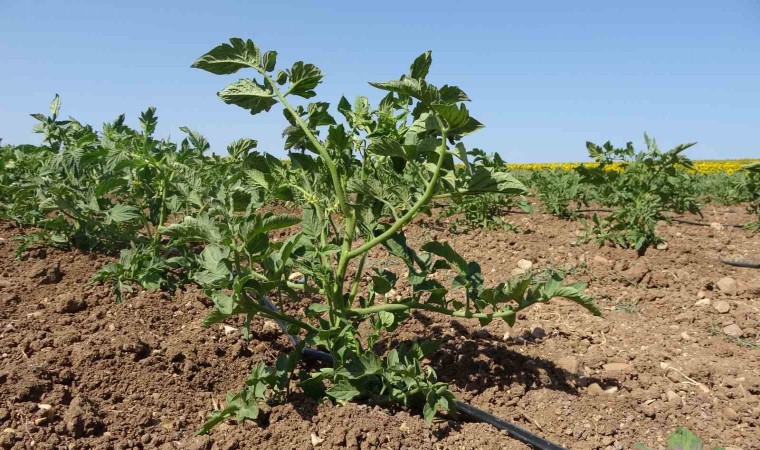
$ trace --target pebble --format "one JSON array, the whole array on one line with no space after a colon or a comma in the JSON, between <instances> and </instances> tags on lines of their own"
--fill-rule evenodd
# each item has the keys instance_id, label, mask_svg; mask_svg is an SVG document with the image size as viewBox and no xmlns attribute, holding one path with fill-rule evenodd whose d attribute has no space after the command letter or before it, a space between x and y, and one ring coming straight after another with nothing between
<instances>
[{"instance_id":1,"label":"pebble","mask_svg":"<svg viewBox=\"0 0 760 450\"><path fill-rule=\"evenodd\" d=\"M724 228L725 227L721 224L717 222L713 222L711 223L710 224L710 228L717 231L722 231Z\"/></svg>"},{"instance_id":2,"label":"pebble","mask_svg":"<svg viewBox=\"0 0 760 450\"><path fill-rule=\"evenodd\" d=\"M533 263L531 261L524 259L522 259L517 262L517 267L521 269L526 271L531 269L533 267Z\"/></svg>"},{"instance_id":3,"label":"pebble","mask_svg":"<svg viewBox=\"0 0 760 450\"><path fill-rule=\"evenodd\" d=\"M723 328L723 333L724 333L729 336L737 338L741 337L744 333L742 329L737 325L736 324L732 324Z\"/></svg>"},{"instance_id":4,"label":"pebble","mask_svg":"<svg viewBox=\"0 0 760 450\"><path fill-rule=\"evenodd\" d=\"M703 298L699 300L693 305L700 307L707 306L708 306L711 304L711 300L708 298Z\"/></svg>"},{"instance_id":5,"label":"pebble","mask_svg":"<svg viewBox=\"0 0 760 450\"><path fill-rule=\"evenodd\" d=\"M729 407L725 407L723 410L723 415L727 418L732 420L736 420L740 417L738 413L734 409Z\"/></svg>"},{"instance_id":6,"label":"pebble","mask_svg":"<svg viewBox=\"0 0 760 450\"><path fill-rule=\"evenodd\" d=\"M723 300L718 300L720 301L716 301L713 305L713 308L719 313L723 314L729 312L731 308L729 303Z\"/></svg>"},{"instance_id":7,"label":"pebble","mask_svg":"<svg viewBox=\"0 0 760 450\"><path fill-rule=\"evenodd\" d=\"M716 284L719 290L724 293L732 296L737 295L738 291L738 284L734 278L728 277L724 277L718 280Z\"/></svg>"},{"instance_id":8,"label":"pebble","mask_svg":"<svg viewBox=\"0 0 760 450\"><path fill-rule=\"evenodd\" d=\"M706 296L706 292L702 290L700 290L699 292L698 290L697 297L699 299L704 299Z\"/></svg>"},{"instance_id":9,"label":"pebble","mask_svg":"<svg viewBox=\"0 0 760 450\"><path fill-rule=\"evenodd\" d=\"M235 327L227 325L223 325L222 327L225 335L228 335L236 331L237 330Z\"/></svg>"},{"instance_id":10,"label":"pebble","mask_svg":"<svg viewBox=\"0 0 760 450\"><path fill-rule=\"evenodd\" d=\"M668 249L668 244L665 242L657 244L656 249L659 250L663 251Z\"/></svg>"},{"instance_id":11,"label":"pebble","mask_svg":"<svg viewBox=\"0 0 760 450\"><path fill-rule=\"evenodd\" d=\"M313 446L317 446L323 442L324 442L324 440L314 433L311 433L311 442Z\"/></svg>"},{"instance_id":12,"label":"pebble","mask_svg":"<svg viewBox=\"0 0 760 450\"><path fill-rule=\"evenodd\" d=\"M679 403L683 404L683 400L682 399L678 394L671 390L666 391L666 397L668 402L671 403Z\"/></svg>"},{"instance_id":13,"label":"pebble","mask_svg":"<svg viewBox=\"0 0 760 450\"><path fill-rule=\"evenodd\" d=\"M557 367L571 374L575 375L579 373L579 362L575 357L571 356L560 358L557 362Z\"/></svg>"},{"instance_id":14,"label":"pebble","mask_svg":"<svg viewBox=\"0 0 760 450\"><path fill-rule=\"evenodd\" d=\"M589 385L587 389L587 393L590 395L599 395L603 393L604 391L598 383L593 383Z\"/></svg>"}]
</instances>

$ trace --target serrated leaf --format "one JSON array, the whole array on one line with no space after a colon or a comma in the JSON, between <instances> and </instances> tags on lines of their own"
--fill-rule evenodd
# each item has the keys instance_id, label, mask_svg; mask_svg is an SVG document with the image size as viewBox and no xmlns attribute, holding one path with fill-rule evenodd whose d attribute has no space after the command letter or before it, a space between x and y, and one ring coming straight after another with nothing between
<instances>
[{"instance_id":1,"label":"serrated leaf","mask_svg":"<svg viewBox=\"0 0 760 450\"><path fill-rule=\"evenodd\" d=\"M253 116L263 111L269 111L273 105L277 103L273 93L263 85L252 79L242 79L229 85L217 94L225 103L239 106L250 111Z\"/></svg>"},{"instance_id":2,"label":"serrated leaf","mask_svg":"<svg viewBox=\"0 0 760 450\"><path fill-rule=\"evenodd\" d=\"M394 138L386 136L380 136L371 140L367 148L368 151L379 156L393 156L407 159L407 156L401 144Z\"/></svg>"},{"instance_id":3,"label":"serrated leaf","mask_svg":"<svg viewBox=\"0 0 760 450\"><path fill-rule=\"evenodd\" d=\"M326 391L327 394L337 402L341 404L345 403L349 401L358 396L360 392L352 385L346 380L341 380L330 387Z\"/></svg>"},{"instance_id":4,"label":"serrated leaf","mask_svg":"<svg viewBox=\"0 0 760 450\"><path fill-rule=\"evenodd\" d=\"M297 61L288 72L288 77L291 83L287 93L309 99L317 95L313 89L321 82L323 75L319 68L312 64L306 63L302 61Z\"/></svg>"},{"instance_id":5,"label":"serrated leaf","mask_svg":"<svg viewBox=\"0 0 760 450\"><path fill-rule=\"evenodd\" d=\"M525 185L509 173L498 171L482 166L478 166L470 179L466 188L466 193L495 193L510 194L514 195L528 193Z\"/></svg>"},{"instance_id":6,"label":"serrated leaf","mask_svg":"<svg viewBox=\"0 0 760 450\"><path fill-rule=\"evenodd\" d=\"M456 104L434 104L430 106L439 114L439 116L445 120L451 130L455 130L464 126L467 125L470 119L469 112L464 104L460 104L458 108Z\"/></svg>"},{"instance_id":7,"label":"serrated leaf","mask_svg":"<svg viewBox=\"0 0 760 450\"><path fill-rule=\"evenodd\" d=\"M446 242L432 241L422 246L422 250L436 255L443 258L448 262L454 265L461 274L466 274L468 271L468 265L465 259L460 255Z\"/></svg>"},{"instance_id":8,"label":"serrated leaf","mask_svg":"<svg viewBox=\"0 0 760 450\"><path fill-rule=\"evenodd\" d=\"M251 67L249 68L263 69L261 58L261 51L250 39L246 41L239 38L231 38L229 44L222 44L214 48L194 62L191 67L201 69L218 75L235 73L242 68Z\"/></svg>"},{"instance_id":9,"label":"serrated leaf","mask_svg":"<svg viewBox=\"0 0 760 450\"><path fill-rule=\"evenodd\" d=\"M137 207L123 204L117 204L108 210L106 214L106 223L122 223L136 219L142 216L141 211Z\"/></svg>"},{"instance_id":10,"label":"serrated leaf","mask_svg":"<svg viewBox=\"0 0 760 450\"><path fill-rule=\"evenodd\" d=\"M411 78L424 80L428 74L432 63L432 51L426 51L417 57L413 62L410 67L410 76Z\"/></svg>"}]
</instances>

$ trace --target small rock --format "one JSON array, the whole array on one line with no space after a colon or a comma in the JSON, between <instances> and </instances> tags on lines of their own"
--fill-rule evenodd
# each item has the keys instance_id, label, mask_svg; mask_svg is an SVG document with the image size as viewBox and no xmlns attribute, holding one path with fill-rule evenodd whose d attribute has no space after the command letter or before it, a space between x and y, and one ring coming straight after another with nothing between
<instances>
[{"instance_id":1,"label":"small rock","mask_svg":"<svg viewBox=\"0 0 760 450\"><path fill-rule=\"evenodd\" d=\"M608 394L613 394L617 392L619 390L617 386L613 386L604 390L605 393Z\"/></svg>"},{"instance_id":2,"label":"small rock","mask_svg":"<svg viewBox=\"0 0 760 450\"><path fill-rule=\"evenodd\" d=\"M699 300L693 305L700 307L708 306L711 304L711 300L708 298L703 298Z\"/></svg>"},{"instance_id":3,"label":"small rock","mask_svg":"<svg viewBox=\"0 0 760 450\"><path fill-rule=\"evenodd\" d=\"M317 446L323 442L324 442L324 440L314 433L311 433L311 442L313 446Z\"/></svg>"},{"instance_id":4,"label":"small rock","mask_svg":"<svg viewBox=\"0 0 760 450\"><path fill-rule=\"evenodd\" d=\"M598 383L593 383L589 385L587 389L587 393L590 395L601 395L604 391Z\"/></svg>"},{"instance_id":5,"label":"small rock","mask_svg":"<svg viewBox=\"0 0 760 450\"><path fill-rule=\"evenodd\" d=\"M530 260L522 259L517 262L517 267L526 271L530 270L533 266L533 264Z\"/></svg>"},{"instance_id":6,"label":"small rock","mask_svg":"<svg viewBox=\"0 0 760 450\"><path fill-rule=\"evenodd\" d=\"M293 272L288 276L288 280L292 282L299 283L303 281L304 277L305 276L301 273L297 271Z\"/></svg>"},{"instance_id":7,"label":"small rock","mask_svg":"<svg viewBox=\"0 0 760 450\"><path fill-rule=\"evenodd\" d=\"M666 242L662 242L662 243L657 244L656 249L659 250L663 251L668 249L668 245Z\"/></svg>"},{"instance_id":8,"label":"small rock","mask_svg":"<svg viewBox=\"0 0 760 450\"><path fill-rule=\"evenodd\" d=\"M736 324L732 324L723 328L723 333L729 336L737 338L741 337L744 333L742 329L737 325Z\"/></svg>"},{"instance_id":9,"label":"small rock","mask_svg":"<svg viewBox=\"0 0 760 450\"><path fill-rule=\"evenodd\" d=\"M275 333L279 330L279 326L278 325L275 321L271 320L265 320L262 326L262 332L266 334Z\"/></svg>"},{"instance_id":10,"label":"small rock","mask_svg":"<svg viewBox=\"0 0 760 450\"><path fill-rule=\"evenodd\" d=\"M729 277L722 277L716 284L720 291L728 295L735 296L738 292L738 283L733 278Z\"/></svg>"},{"instance_id":11,"label":"small rock","mask_svg":"<svg viewBox=\"0 0 760 450\"><path fill-rule=\"evenodd\" d=\"M237 331L237 328L227 325L223 325L222 327L225 335L229 335L234 332Z\"/></svg>"},{"instance_id":12,"label":"small rock","mask_svg":"<svg viewBox=\"0 0 760 450\"><path fill-rule=\"evenodd\" d=\"M721 224L717 222L713 222L711 223L710 224L710 228L717 231L722 231L724 228L725 227Z\"/></svg>"},{"instance_id":13,"label":"small rock","mask_svg":"<svg viewBox=\"0 0 760 450\"><path fill-rule=\"evenodd\" d=\"M544 338L546 335L546 333L544 329L538 326L534 326L531 330L531 334L533 338L538 339Z\"/></svg>"},{"instance_id":14,"label":"small rock","mask_svg":"<svg viewBox=\"0 0 760 450\"><path fill-rule=\"evenodd\" d=\"M680 336L682 340L687 341L692 341L695 339L687 333L686 332L682 332Z\"/></svg>"},{"instance_id":15,"label":"small rock","mask_svg":"<svg viewBox=\"0 0 760 450\"><path fill-rule=\"evenodd\" d=\"M104 425L98 414L94 404L87 399L81 396L75 396L63 416L63 424L71 435L76 438L101 434L104 428Z\"/></svg>"},{"instance_id":16,"label":"small rock","mask_svg":"<svg viewBox=\"0 0 760 450\"><path fill-rule=\"evenodd\" d=\"M727 302L723 300L718 300L720 301L716 301L713 305L713 308L719 313L724 314L730 311L730 304Z\"/></svg>"},{"instance_id":17,"label":"small rock","mask_svg":"<svg viewBox=\"0 0 760 450\"><path fill-rule=\"evenodd\" d=\"M669 391L666 391L666 397L668 402L671 403L683 403L682 399L678 394L671 390L667 390Z\"/></svg>"},{"instance_id":18,"label":"small rock","mask_svg":"<svg viewBox=\"0 0 760 450\"><path fill-rule=\"evenodd\" d=\"M575 357L571 356L560 358L557 362L557 367L573 375L577 375L579 371L579 362Z\"/></svg>"},{"instance_id":19,"label":"small rock","mask_svg":"<svg viewBox=\"0 0 760 450\"><path fill-rule=\"evenodd\" d=\"M699 299L704 299L706 296L706 292L702 290L700 290L699 292L698 290L697 297Z\"/></svg>"},{"instance_id":20,"label":"small rock","mask_svg":"<svg viewBox=\"0 0 760 450\"><path fill-rule=\"evenodd\" d=\"M650 271L648 266L645 261L638 261L626 270L621 273L629 282L637 284L641 282L644 278Z\"/></svg>"},{"instance_id":21,"label":"small rock","mask_svg":"<svg viewBox=\"0 0 760 450\"><path fill-rule=\"evenodd\" d=\"M735 420L739 418L740 417L738 413L734 409L729 407L725 407L723 410L723 416L731 420Z\"/></svg>"},{"instance_id":22,"label":"small rock","mask_svg":"<svg viewBox=\"0 0 760 450\"><path fill-rule=\"evenodd\" d=\"M87 303L82 299L77 297L71 293L65 293L58 296L55 302L55 308L56 312L61 313L67 313L71 314L83 311L87 308Z\"/></svg>"},{"instance_id":23,"label":"small rock","mask_svg":"<svg viewBox=\"0 0 760 450\"><path fill-rule=\"evenodd\" d=\"M610 372L616 372L631 373L636 369L630 364L624 363L609 363L603 365L603 370Z\"/></svg>"}]
</instances>

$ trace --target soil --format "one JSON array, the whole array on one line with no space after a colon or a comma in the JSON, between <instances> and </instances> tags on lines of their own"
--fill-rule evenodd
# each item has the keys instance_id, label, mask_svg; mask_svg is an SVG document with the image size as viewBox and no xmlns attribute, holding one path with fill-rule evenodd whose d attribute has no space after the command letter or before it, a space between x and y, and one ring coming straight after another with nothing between
<instances>
[{"instance_id":1,"label":"soil","mask_svg":"<svg viewBox=\"0 0 760 450\"><path fill-rule=\"evenodd\" d=\"M522 231L480 230L452 236L436 221L425 217L407 230L413 247L431 239L447 240L468 259L477 259L492 282L507 279L522 258L531 262L535 271L563 268L569 280L584 280L606 317L596 318L570 302L556 301L526 310L512 329L500 320L481 328L476 322L427 313L415 313L384 345L417 339L439 339L443 346L428 361L460 398L570 449L631 449L636 442L663 449L667 435L680 425L690 428L710 444L745 450L760 449L760 270L722 265L718 259L760 260L760 236L740 229L662 223L659 230L668 242L667 249L649 249L644 256L619 248L575 243L582 223L537 214L508 216ZM223 423L207 436L193 436L210 411L222 403L227 392L238 389L254 363L263 360L271 363L290 343L273 322L254 320L250 341L242 340L239 321L206 329L199 324L210 308L204 293L191 286L171 294L138 290L116 305L109 287L89 284L90 277L109 257L76 251L34 250L17 260L13 238L23 232L5 223L0 229L0 449L238 449L261 448L296 449L320 448L385 449L524 449L528 447L487 425L450 419L426 425L418 412L357 404L341 406L317 403L296 393L289 404L270 407L266 423ZM705 207L706 222L739 223L750 220L741 207ZM395 268L386 254L379 250L368 259L368 266Z\"/></svg>"}]
</instances>

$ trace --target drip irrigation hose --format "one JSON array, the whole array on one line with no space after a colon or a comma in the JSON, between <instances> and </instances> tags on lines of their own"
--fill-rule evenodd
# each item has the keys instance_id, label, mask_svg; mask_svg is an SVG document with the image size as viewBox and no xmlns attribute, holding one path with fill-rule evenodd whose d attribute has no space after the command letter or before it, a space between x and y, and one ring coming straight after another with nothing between
<instances>
[{"instance_id":1,"label":"drip irrigation hose","mask_svg":"<svg viewBox=\"0 0 760 450\"><path fill-rule=\"evenodd\" d=\"M753 268L755 269L760 268L760 263L751 262L743 261L736 261L730 260L720 259L721 262L725 264L737 267L749 268Z\"/></svg>"},{"instance_id":2,"label":"drip irrigation hose","mask_svg":"<svg viewBox=\"0 0 760 450\"><path fill-rule=\"evenodd\" d=\"M702 226L711 226L711 223L707 223L703 222L689 220L676 217L669 217L668 219L678 223ZM737 224L719 224L724 227L743 228L745 225Z\"/></svg>"},{"instance_id":3,"label":"drip irrigation hose","mask_svg":"<svg viewBox=\"0 0 760 450\"><path fill-rule=\"evenodd\" d=\"M477 421L489 424L499 430L507 432L508 435L538 450L568 450L563 447L546 440L518 426L467 403L460 401L456 401L456 407L459 412L466 416ZM301 356L305 359L314 360L330 364L334 362L333 357L329 353L309 348L304 348ZM294 346L298 344L300 340L297 336L289 334L285 323L278 320L277 322L279 326L289 339ZM262 302L265 307L273 311L279 312L278 308L269 300L267 296L262 296Z\"/></svg>"}]
</instances>

